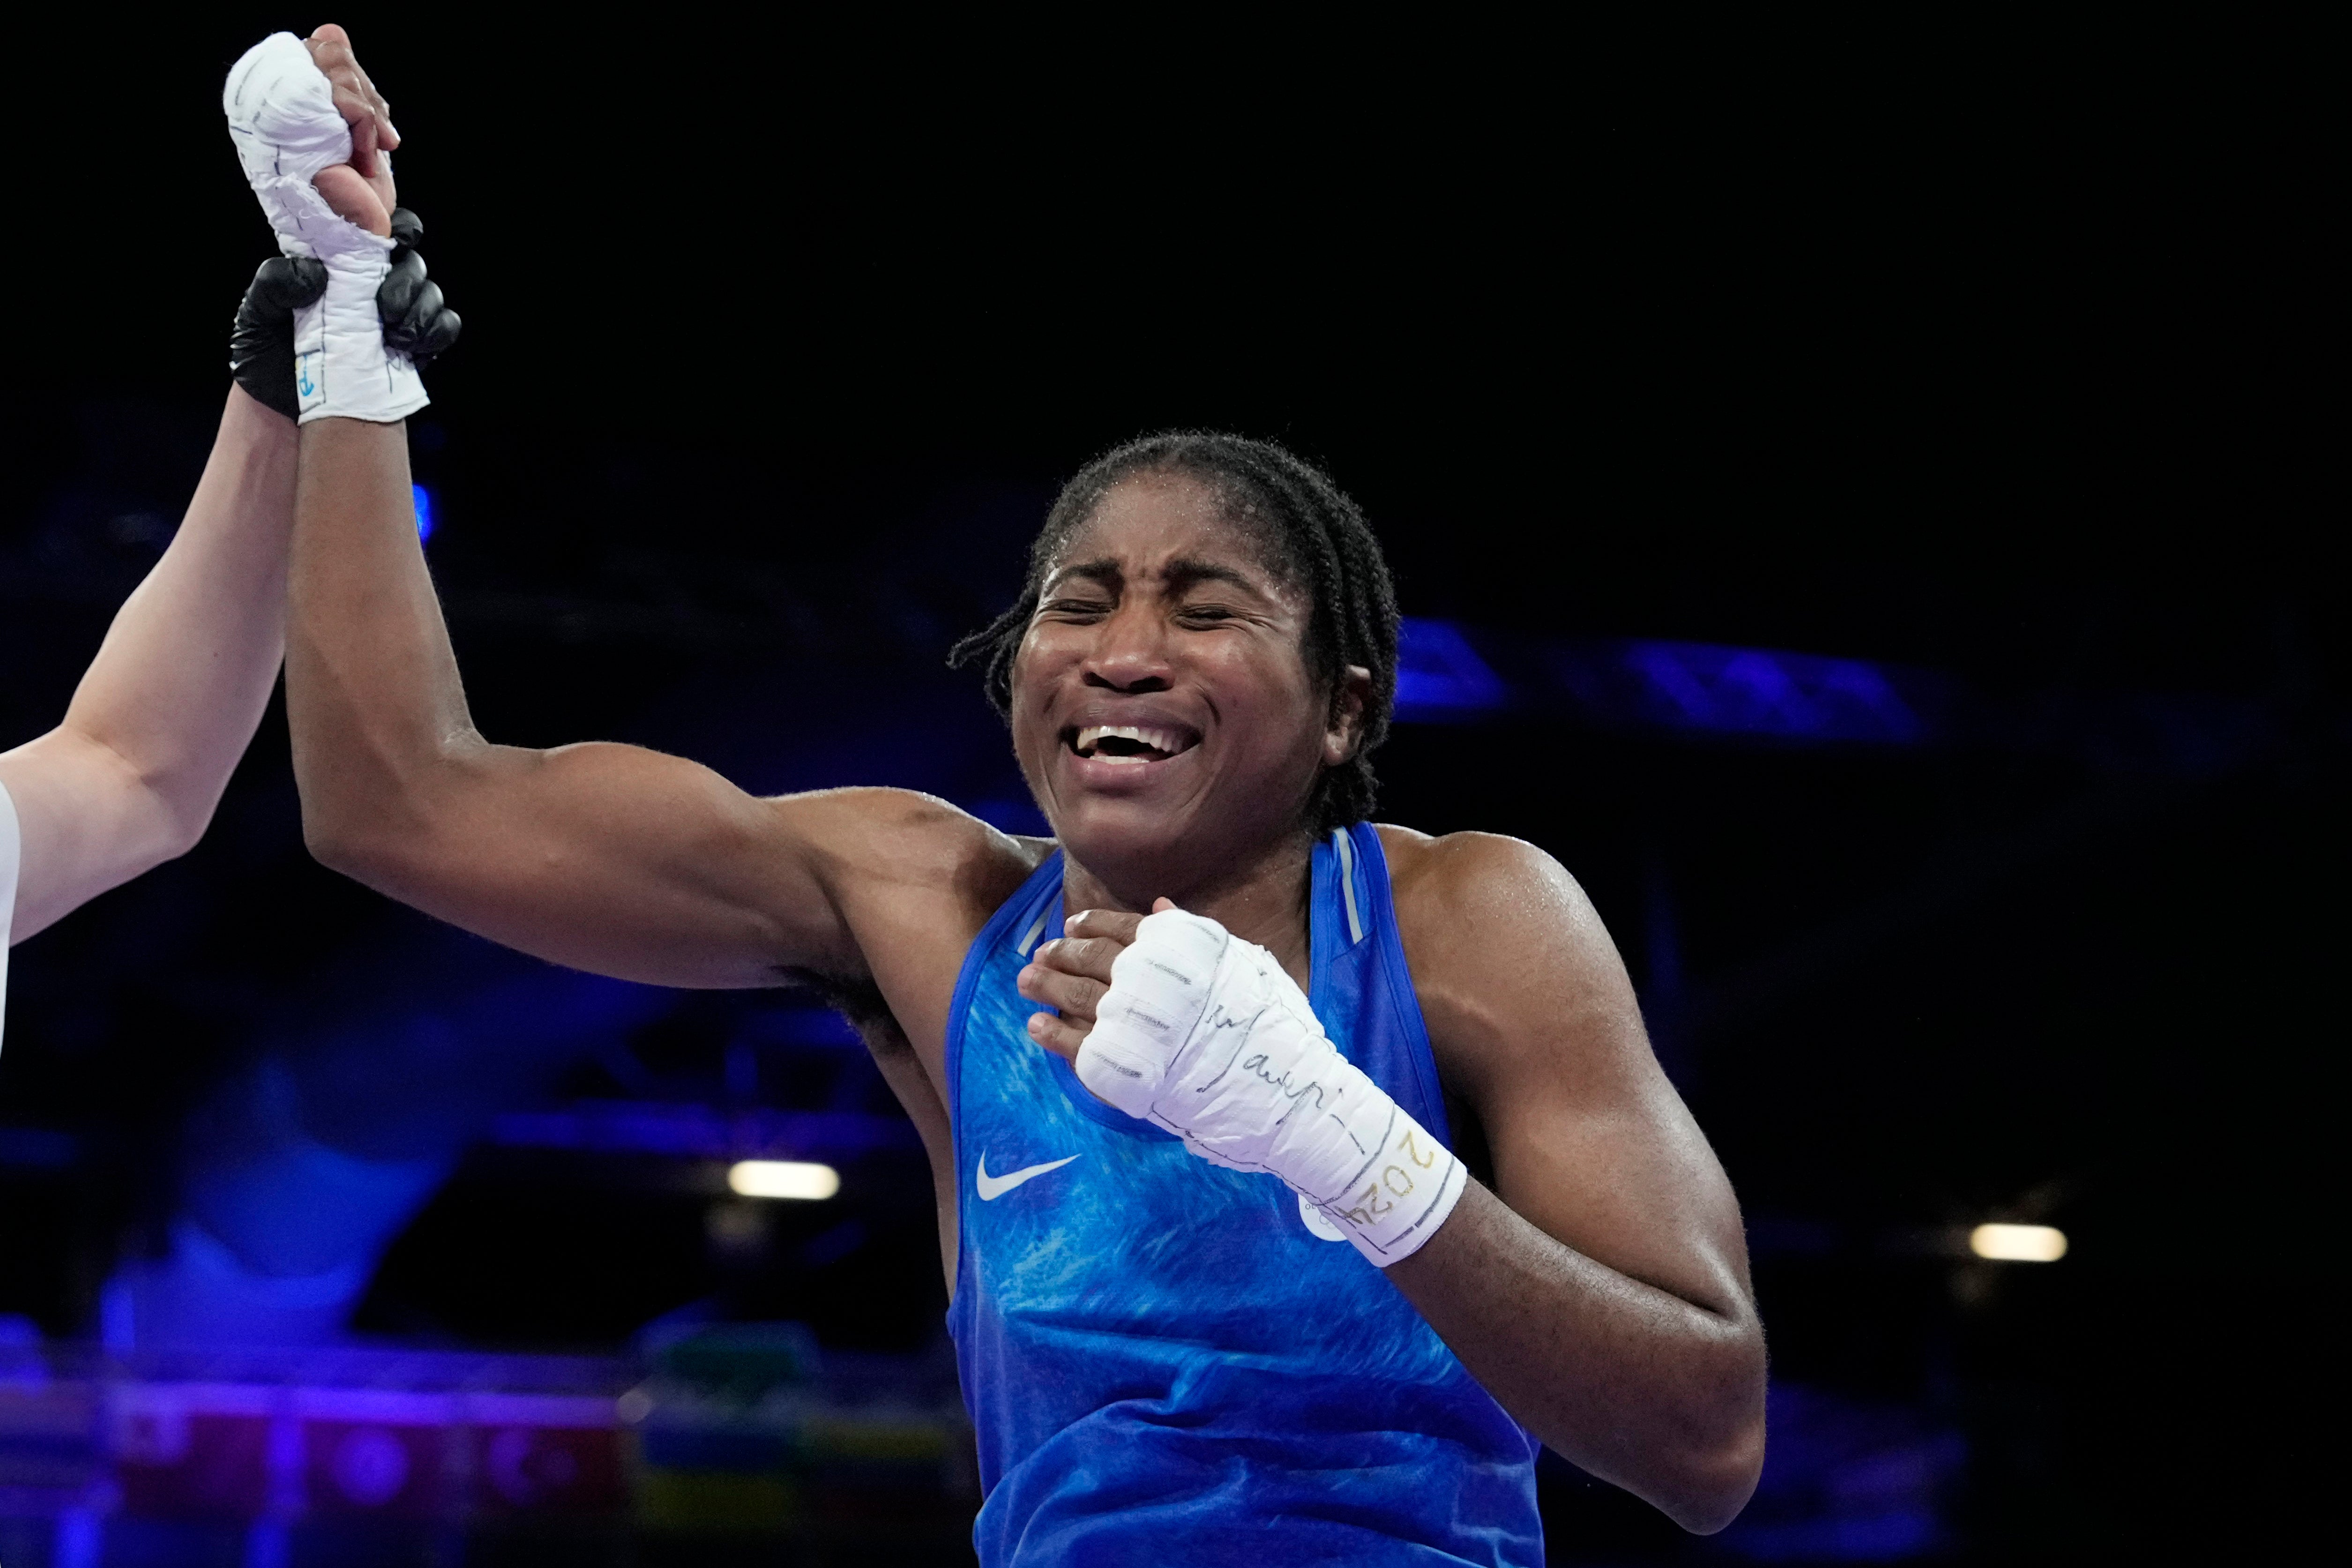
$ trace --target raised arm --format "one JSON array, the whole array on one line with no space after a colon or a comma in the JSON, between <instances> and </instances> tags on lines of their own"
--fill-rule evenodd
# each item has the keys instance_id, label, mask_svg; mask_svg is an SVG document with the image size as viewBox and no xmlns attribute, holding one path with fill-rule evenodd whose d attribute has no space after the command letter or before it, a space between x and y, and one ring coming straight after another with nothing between
<instances>
[{"instance_id":1,"label":"raised arm","mask_svg":"<svg viewBox=\"0 0 2352 1568\"><path fill-rule=\"evenodd\" d=\"M1027 866L1015 845L942 802L891 791L830 792L772 801L755 799L697 763L630 746L593 742L545 751L492 745L475 730L414 526L404 419L426 401L411 359L377 319L400 226L386 159L364 180L361 128L392 144L388 114L339 29L323 28L306 45L278 34L254 47L229 72L223 104L249 182L289 253L316 257L327 280L317 314L297 319L297 350L305 369L289 608L288 707L308 843L322 862L458 926L552 961L625 978L684 986L766 986L796 969L881 987L903 1020L918 990L943 1013L945 984L919 986L866 961L854 934L949 931L942 910L984 913Z\"/></svg>"},{"instance_id":2,"label":"raised arm","mask_svg":"<svg viewBox=\"0 0 2352 1568\"><path fill-rule=\"evenodd\" d=\"M289 710L307 838L319 859L397 899L505 944L576 967L664 984L719 987L774 984L782 966L862 973L821 876L821 845L834 830L852 840L875 803L859 792L761 801L697 763L633 746L591 742L544 751L490 744L476 731L413 523L404 426L326 417L303 426L290 597Z\"/></svg>"},{"instance_id":3,"label":"raised arm","mask_svg":"<svg viewBox=\"0 0 2352 1568\"><path fill-rule=\"evenodd\" d=\"M180 528L158 563L121 607L58 727L0 756L0 781L15 802L24 839L11 939L21 942L95 896L188 850L200 837L267 705L282 654L288 531L294 504L295 423L232 388L213 450Z\"/></svg>"}]
</instances>

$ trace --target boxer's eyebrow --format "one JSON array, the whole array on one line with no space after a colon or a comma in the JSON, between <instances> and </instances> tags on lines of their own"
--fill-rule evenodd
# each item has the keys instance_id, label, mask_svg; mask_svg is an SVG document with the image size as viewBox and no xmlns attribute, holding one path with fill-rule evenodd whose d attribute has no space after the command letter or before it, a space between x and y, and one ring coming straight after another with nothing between
<instances>
[{"instance_id":1,"label":"boxer's eyebrow","mask_svg":"<svg viewBox=\"0 0 2352 1568\"><path fill-rule=\"evenodd\" d=\"M1044 591L1050 592L1073 578L1085 579L1115 594L1124 586L1124 574L1116 561L1108 558L1100 558L1096 560L1073 563L1056 570L1047 582Z\"/></svg>"},{"instance_id":2,"label":"boxer's eyebrow","mask_svg":"<svg viewBox=\"0 0 2352 1568\"><path fill-rule=\"evenodd\" d=\"M1188 558L1180 558L1169 563L1160 575L1165 590L1171 595L1180 595L1202 583L1213 582L1224 583L1251 593L1262 595L1265 592L1263 584L1240 570L1216 563Z\"/></svg>"}]
</instances>

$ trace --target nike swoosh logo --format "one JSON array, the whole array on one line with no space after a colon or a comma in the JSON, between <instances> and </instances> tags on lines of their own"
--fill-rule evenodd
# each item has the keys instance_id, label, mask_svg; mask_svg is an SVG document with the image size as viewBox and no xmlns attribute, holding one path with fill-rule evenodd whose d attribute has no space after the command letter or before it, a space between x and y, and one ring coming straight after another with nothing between
<instances>
[{"instance_id":1,"label":"nike swoosh logo","mask_svg":"<svg viewBox=\"0 0 2352 1568\"><path fill-rule=\"evenodd\" d=\"M993 1176L986 1170L986 1158L984 1151L981 1155L976 1174L976 1184L979 1197L984 1202L992 1201L1026 1182L1066 1165L1081 1156L1076 1155L1047 1163L1029 1166L1006 1174Z\"/></svg>"}]
</instances>

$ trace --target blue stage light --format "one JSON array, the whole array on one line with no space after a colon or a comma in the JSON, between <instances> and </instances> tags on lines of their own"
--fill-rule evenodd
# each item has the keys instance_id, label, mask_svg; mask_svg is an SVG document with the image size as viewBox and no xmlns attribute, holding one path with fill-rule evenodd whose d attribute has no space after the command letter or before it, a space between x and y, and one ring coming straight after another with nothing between
<instances>
[{"instance_id":1,"label":"blue stage light","mask_svg":"<svg viewBox=\"0 0 2352 1568\"><path fill-rule=\"evenodd\" d=\"M1663 727L1798 740L1911 744L1927 739L1927 727L1880 668L1865 662L1778 651L1658 641L1623 644L1616 656L1619 667L1637 686L1636 703L1644 721Z\"/></svg>"},{"instance_id":2,"label":"blue stage light","mask_svg":"<svg viewBox=\"0 0 2352 1568\"><path fill-rule=\"evenodd\" d=\"M1457 627L1443 620L1405 617L1401 620L1395 704L1396 717L1405 721L1437 721L1473 718L1506 706L1508 689Z\"/></svg>"},{"instance_id":3,"label":"blue stage light","mask_svg":"<svg viewBox=\"0 0 2352 1568\"><path fill-rule=\"evenodd\" d=\"M1395 716L1402 722L1471 722L1564 709L1597 724L1717 733L1778 742L1831 742L1913 745L1934 740L1936 725L1913 699L1937 696L1934 677L1861 661L1772 650L1655 640L1555 642L1503 630L1471 633L1452 622L1407 616L1401 621Z\"/></svg>"},{"instance_id":4,"label":"blue stage light","mask_svg":"<svg viewBox=\"0 0 2352 1568\"><path fill-rule=\"evenodd\" d=\"M434 497L427 487L422 484L414 484L412 488L414 510L416 522L417 535L421 542L430 541L435 526Z\"/></svg>"}]
</instances>

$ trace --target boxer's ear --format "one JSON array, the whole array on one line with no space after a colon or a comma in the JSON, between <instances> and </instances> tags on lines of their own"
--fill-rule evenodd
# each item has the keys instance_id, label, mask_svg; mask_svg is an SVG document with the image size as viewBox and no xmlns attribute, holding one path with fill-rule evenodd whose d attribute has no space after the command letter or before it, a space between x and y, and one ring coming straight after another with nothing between
<instances>
[{"instance_id":1,"label":"boxer's ear","mask_svg":"<svg viewBox=\"0 0 2352 1568\"><path fill-rule=\"evenodd\" d=\"M1360 748L1363 714L1370 695L1370 672L1364 666L1345 666L1334 689L1324 745L1325 766L1336 766L1350 761Z\"/></svg>"}]
</instances>

